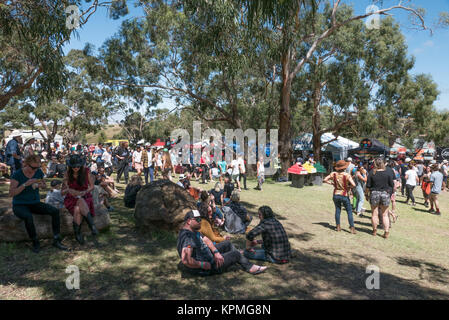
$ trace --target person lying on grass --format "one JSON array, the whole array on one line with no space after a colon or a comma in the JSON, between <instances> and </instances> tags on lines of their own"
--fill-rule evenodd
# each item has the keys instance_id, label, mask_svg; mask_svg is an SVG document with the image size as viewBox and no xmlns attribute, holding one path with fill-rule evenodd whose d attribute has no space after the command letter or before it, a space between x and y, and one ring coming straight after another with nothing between
<instances>
[{"instance_id":1,"label":"person lying on grass","mask_svg":"<svg viewBox=\"0 0 449 320\"><path fill-rule=\"evenodd\" d=\"M184 225L179 233L177 243L177 250L183 264L190 273L201 275L221 274L230 266L237 264L244 270L249 273L255 275L263 272L268 268L263 266L254 265L236 249L230 241L224 241L218 244L214 245L211 240L203 236L199 233L202 219L198 210L192 210L187 213L184 219Z\"/></svg>"},{"instance_id":2,"label":"person lying on grass","mask_svg":"<svg viewBox=\"0 0 449 320\"><path fill-rule=\"evenodd\" d=\"M271 262L279 264L288 263L291 256L291 249L287 235L282 225L275 217L271 208L267 206L263 206L259 208L258 213L260 223L246 235L247 243L244 254L246 258L251 259ZM257 244L262 244L262 249L253 249ZM263 240L254 240L260 233Z\"/></svg>"}]
</instances>

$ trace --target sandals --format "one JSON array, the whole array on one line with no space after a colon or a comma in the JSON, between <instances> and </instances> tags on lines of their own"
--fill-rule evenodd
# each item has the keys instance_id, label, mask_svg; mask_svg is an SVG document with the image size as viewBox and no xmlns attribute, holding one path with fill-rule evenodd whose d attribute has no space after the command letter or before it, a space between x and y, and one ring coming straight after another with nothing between
<instances>
[{"instance_id":1,"label":"sandals","mask_svg":"<svg viewBox=\"0 0 449 320\"><path fill-rule=\"evenodd\" d=\"M258 266L258 267L257 271L253 272L249 272L250 274L255 275L265 272L265 271L267 268L266 266L265 269L262 270L263 267L262 266Z\"/></svg>"}]
</instances>

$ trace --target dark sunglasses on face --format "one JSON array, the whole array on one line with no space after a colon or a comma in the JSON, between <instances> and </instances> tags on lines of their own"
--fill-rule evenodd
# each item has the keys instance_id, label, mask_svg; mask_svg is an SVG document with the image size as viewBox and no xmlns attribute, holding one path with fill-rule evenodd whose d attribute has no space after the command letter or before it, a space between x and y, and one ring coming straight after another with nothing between
<instances>
[{"instance_id":1,"label":"dark sunglasses on face","mask_svg":"<svg viewBox=\"0 0 449 320\"><path fill-rule=\"evenodd\" d=\"M36 170L40 168L40 166L34 167L30 165L29 166L32 170Z\"/></svg>"},{"instance_id":2,"label":"dark sunglasses on face","mask_svg":"<svg viewBox=\"0 0 449 320\"><path fill-rule=\"evenodd\" d=\"M195 217L197 218L193 218L196 222L200 223L202 220L202 218L200 217Z\"/></svg>"}]
</instances>

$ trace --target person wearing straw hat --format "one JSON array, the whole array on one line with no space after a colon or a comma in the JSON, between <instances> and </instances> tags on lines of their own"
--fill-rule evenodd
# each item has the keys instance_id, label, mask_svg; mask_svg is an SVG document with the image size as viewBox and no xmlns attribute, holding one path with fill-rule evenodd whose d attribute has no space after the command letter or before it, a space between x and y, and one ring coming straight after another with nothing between
<instances>
[{"instance_id":1,"label":"person wearing straw hat","mask_svg":"<svg viewBox=\"0 0 449 320\"><path fill-rule=\"evenodd\" d=\"M36 141L36 139L32 136L27 138L26 138L24 142L23 153L23 157L25 158L31 155L33 155L35 154L33 146Z\"/></svg>"},{"instance_id":2,"label":"person wearing straw hat","mask_svg":"<svg viewBox=\"0 0 449 320\"><path fill-rule=\"evenodd\" d=\"M333 172L324 179L322 182L330 184L334 186L333 197L335 208L336 232L341 231L340 218L342 204L346 208L350 229L352 234L356 234L356 232L353 219L352 208L349 197L350 190L356 186L350 174L345 171L348 167L350 163L343 160L341 160L336 163L335 167L335 171Z\"/></svg>"},{"instance_id":3,"label":"person wearing straw hat","mask_svg":"<svg viewBox=\"0 0 449 320\"><path fill-rule=\"evenodd\" d=\"M17 171L21 169L22 167L22 155L19 144L22 144L22 135L19 131L16 130L11 133L12 139L7 143L5 152L7 161L6 164L10 166L11 174L11 176Z\"/></svg>"}]
</instances>

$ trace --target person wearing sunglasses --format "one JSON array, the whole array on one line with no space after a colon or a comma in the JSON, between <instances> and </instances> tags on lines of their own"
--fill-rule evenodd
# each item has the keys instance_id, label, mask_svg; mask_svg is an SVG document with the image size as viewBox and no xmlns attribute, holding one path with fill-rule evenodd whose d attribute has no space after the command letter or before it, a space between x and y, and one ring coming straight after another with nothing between
<instances>
[{"instance_id":1,"label":"person wearing sunglasses","mask_svg":"<svg viewBox=\"0 0 449 320\"><path fill-rule=\"evenodd\" d=\"M177 243L177 250L180 257L182 265L191 273L206 276L206 275L221 274L230 266L237 264L248 273L255 275L263 272L268 268L252 264L242 253L235 248L231 242L227 240L214 245L212 241L206 237L201 235L199 231L201 227L201 223L202 219L198 210L191 210L184 216L184 225L179 233Z\"/></svg>"},{"instance_id":2,"label":"person wearing sunglasses","mask_svg":"<svg viewBox=\"0 0 449 320\"><path fill-rule=\"evenodd\" d=\"M54 237L53 246L61 250L69 250L61 243L60 228L60 219L59 210L51 205L40 202L39 188L46 188L46 182L43 180L44 174L41 169L41 161L39 156L35 155L31 155L26 157L23 163L24 167L16 171L11 177L10 183L9 196L13 198L13 211L16 216L24 221L28 235L33 243L32 251L36 253L40 252L40 245L34 223L33 214L42 215L50 215L52 219L52 228Z\"/></svg>"},{"instance_id":3,"label":"person wearing sunglasses","mask_svg":"<svg viewBox=\"0 0 449 320\"><path fill-rule=\"evenodd\" d=\"M93 217L95 216L94 203L92 193L95 187L95 177L91 174L89 169L85 165L85 159L78 155L72 155L67 162L68 169L63 181L62 195L65 196L64 205L73 217L73 227L76 241L83 246L84 242L84 238L81 232L81 223L85 220L89 227L95 240L98 233Z\"/></svg>"}]
</instances>

